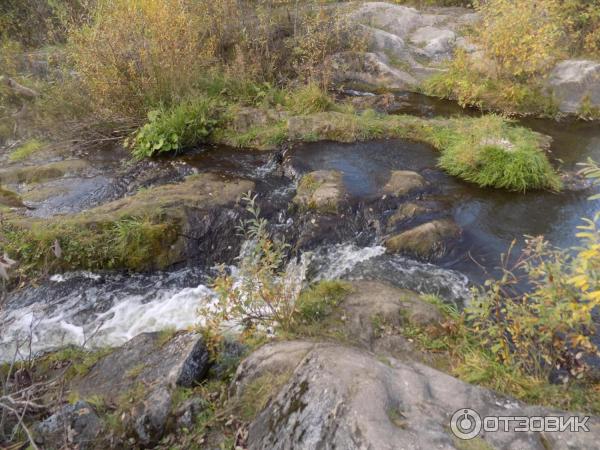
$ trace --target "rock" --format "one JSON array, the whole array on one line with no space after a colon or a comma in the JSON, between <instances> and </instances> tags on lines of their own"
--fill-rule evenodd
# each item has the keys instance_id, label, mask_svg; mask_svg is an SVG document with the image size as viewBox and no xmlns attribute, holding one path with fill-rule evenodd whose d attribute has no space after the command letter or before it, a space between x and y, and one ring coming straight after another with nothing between
<instances>
[{"instance_id":1,"label":"rock","mask_svg":"<svg viewBox=\"0 0 600 450\"><path fill-rule=\"evenodd\" d=\"M448 29L442 29L430 26L425 26L417 30L411 35L410 40L421 48L422 48L429 58L444 59L451 57L456 43L456 34L452 31Z\"/></svg>"},{"instance_id":2,"label":"rock","mask_svg":"<svg viewBox=\"0 0 600 450\"><path fill-rule=\"evenodd\" d=\"M242 396L248 383L274 371L291 373L281 388L275 390L266 406L250 424L247 445L249 449L341 448L346 449L450 449L462 448L463 443L455 438L450 430L450 419L455 412L466 407L474 409L482 416L565 416L569 414L535 406L527 406L483 388L470 385L439 371L417 363L389 358L384 362L369 352L332 343L313 343L301 341L287 341L267 345L254 352L239 368L231 390L234 395ZM480 436L468 444L476 448L494 448L527 450L596 448L596 433L527 433L497 431ZM600 419L592 416L587 425L593 430L600 426Z\"/></svg>"},{"instance_id":3,"label":"rock","mask_svg":"<svg viewBox=\"0 0 600 450\"><path fill-rule=\"evenodd\" d=\"M584 108L600 108L600 62L585 60L567 60L559 63L552 71L547 82L547 87L559 103L560 112L572 114L580 113Z\"/></svg>"},{"instance_id":4,"label":"rock","mask_svg":"<svg viewBox=\"0 0 600 450\"><path fill-rule=\"evenodd\" d=\"M464 26L474 24L479 16L467 9L457 8L436 8L434 13L425 13L409 7L381 2L369 2L363 4L350 16L350 20L356 24L357 32L367 36L368 53L341 53L331 58L335 83L355 83L373 89L392 89L417 91L421 82L445 69L442 62L451 58L456 47L466 49L470 53L477 49L463 36L459 36L458 31Z\"/></svg>"},{"instance_id":5,"label":"rock","mask_svg":"<svg viewBox=\"0 0 600 450\"><path fill-rule=\"evenodd\" d=\"M93 170L89 163L83 160L77 159L70 159L41 165L21 166L0 170L0 184L11 185L15 185L23 183L27 184L36 183L68 176L84 174Z\"/></svg>"},{"instance_id":6,"label":"rock","mask_svg":"<svg viewBox=\"0 0 600 450\"><path fill-rule=\"evenodd\" d=\"M72 405L66 405L59 408L59 410L35 426L34 430L36 437L36 442L44 448L48 450L65 448L65 444L72 445L81 450L101 447L102 435L104 428L104 424L94 410L93 407L86 402L81 400Z\"/></svg>"},{"instance_id":7,"label":"rock","mask_svg":"<svg viewBox=\"0 0 600 450\"><path fill-rule=\"evenodd\" d=\"M345 189L342 178L341 172L330 170L319 170L307 174L303 176L298 185L296 196L293 201L304 208L313 209L320 212L336 212L339 208L341 203L345 197Z\"/></svg>"},{"instance_id":8,"label":"rock","mask_svg":"<svg viewBox=\"0 0 600 450\"><path fill-rule=\"evenodd\" d=\"M424 14L414 8L382 2L366 2L358 10L351 15L351 20L363 24L386 31L402 38L409 36L416 29L425 26L430 26L440 22L445 19L442 15L428 14Z\"/></svg>"},{"instance_id":9,"label":"rock","mask_svg":"<svg viewBox=\"0 0 600 450\"><path fill-rule=\"evenodd\" d=\"M394 228L397 224L413 218L418 215L423 214L429 211L429 208L423 205L416 203L410 202L401 204L390 216L387 222L388 228Z\"/></svg>"},{"instance_id":10,"label":"rock","mask_svg":"<svg viewBox=\"0 0 600 450\"><path fill-rule=\"evenodd\" d=\"M406 102L399 100L398 97L391 93L387 93L379 95L373 95L353 97L351 100L352 105L356 110L361 111L372 109L383 113L392 114L397 112L410 105Z\"/></svg>"},{"instance_id":11,"label":"rock","mask_svg":"<svg viewBox=\"0 0 600 450\"><path fill-rule=\"evenodd\" d=\"M343 52L332 56L328 59L328 63L331 67L333 72L333 81L337 83L352 83L366 86L375 89L404 90L414 90L418 84L418 80L411 74L407 71L391 66L389 59L386 55L377 53L371 53Z\"/></svg>"},{"instance_id":12,"label":"rock","mask_svg":"<svg viewBox=\"0 0 600 450\"><path fill-rule=\"evenodd\" d=\"M424 178L416 172L410 171L397 170L391 172L390 178L383 188L383 192L388 195L397 196L403 196L417 189L420 189L426 186L426 182Z\"/></svg>"},{"instance_id":13,"label":"rock","mask_svg":"<svg viewBox=\"0 0 600 450\"><path fill-rule=\"evenodd\" d=\"M187 400L176 409L173 414L176 418L176 422L177 428L182 429L184 428L190 430L194 425L194 421L199 414L210 406L204 399L198 397L194 397Z\"/></svg>"},{"instance_id":14,"label":"rock","mask_svg":"<svg viewBox=\"0 0 600 450\"><path fill-rule=\"evenodd\" d=\"M356 338L372 350L376 350L375 342L380 338L379 334L378 323L398 329L407 324L415 325L420 327L437 326L444 321L444 317L435 306L422 300L417 293L404 289L400 289L386 283L377 281L356 281L351 284L352 292L340 303L340 309L345 315L344 325L348 336Z\"/></svg>"},{"instance_id":15,"label":"rock","mask_svg":"<svg viewBox=\"0 0 600 450\"><path fill-rule=\"evenodd\" d=\"M287 117L287 113L284 111L280 111L273 109L266 110L250 107L240 107L239 109L232 111L234 117L232 121L234 130L239 133L244 133L257 126L262 126L283 120Z\"/></svg>"},{"instance_id":16,"label":"rock","mask_svg":"<svg viewBox=\"0 0 600 450\"><path fill-rule=\"evenodd\" d=\"M162 185L139 191L132 195L78 213L41 219L25 217L11 218L11 225L18 229L29 230L34 225L52 235L59 229L61 236L67 234L70 240L77 242L80 236L84 238L91 230L97 233L98 237L115 241L109 236L115 224L125 219L142 218L153 228L161 231L147 234L152 238L142 242L148 251L140 251L139 246L124 255L121 268L136 270L164 269L169 266L192 258L211 264L228 260L237 255L241 240L234 230L242 210L235 206L241 196L254 188L254 182L237 178L228 178L212 173L202 173L187 177L183 182ZM89 267L97 267L107 249L102 248L99 255L94 253L92 247L83 260L80 254L65 256L62 262L73 260L75 265L61 266L62 270L76 270L81 268L77 263ZM32 244L45 245L42 232L40 241Z\"/></svg>"},{"instance_id":17,"label":"rock","mask_svg":"<svg viewBox=\"0 0 600 450\"><path fill-rule=\"evenodd\" d=\"M138 335L97 362L84 377L74 382L73 388L82 397L99 396L109 403L114 403L123 395L138 385L144 385L149 392L156 386L172 388L176 386L191 387L205 376L209 367L209 355L203 340L198 333L178 333L166 343L161 342L161 333L153 332Z\"/></svg>"},{"instance_id":18,"label":"rock","mask_svg":"<svg viewBox=\"0 0 600 450\"><path fill-rule=\"evenodd\" d=\"M135 406L130 413L133 430L136 436L136 441L144 446L148 446L159 441L163 435L171 410L172 400L170 391L164 386L160 386L152 391L142 403Z\"/></svg>"},{"instance_id":19,"label":"rock","mask_svg":"<svg viewBox=\"0 0 600 450\"><path fill-rule=\"evenodd\" d=\"M439 258L445 254L447 241L459 237L460 233L460 229L452 220L446 219L441 220L436 220L423 224L411 229L390 237L384 243L388 251L408 253L426 259Z\"/></svg>"}]
</instances>

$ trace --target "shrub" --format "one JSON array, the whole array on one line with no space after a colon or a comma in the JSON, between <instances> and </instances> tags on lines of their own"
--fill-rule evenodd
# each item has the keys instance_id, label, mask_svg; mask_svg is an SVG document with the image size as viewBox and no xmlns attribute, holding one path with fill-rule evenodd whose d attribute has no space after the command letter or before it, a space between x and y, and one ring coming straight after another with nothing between
<instances>
[{"instance_id":1,"label":"shrub","mask_svg":"<svg viewBox=\"0 0 600 450\"><path fill-rule=\"evenodd\" d=\"M440 145L442 152L438 165L452 175L484 187L493 187L525 192L532 189L545 189L558 190L562 187L560 180L546 156L540 149L540 139L535 133L520 127L512 126L499 116L489 115L473 121L458 124L451 130L439 133Z\"/></svg>"},{"instance_id":2,"label":"shrub","mask_svg":"<svg viewBox=\"0 0 600 450\"><path fill-rule=\"evenodd\" d=\"M285 262L288 246L284 242L272 239L265 219L260 217L260 209L256 203L256 196L252 197L249 193L242 197L251 218L242 222L239 228L245 239L245 246L239 259L238 269L234 275L224 273L215 280L214 287L218 295L217 303L203 308L201 312L207 319L209 328L218 332L223 325L228 324L248 330L259 328L264 331L277 327L286 330L293 324L296 302L302 285L303 273L298 273L302 266L292 263L285 266Z\"/></svg>"},{"instance_id":3,"label":"shrub","mask_svg":"<svg viewBox=\"0 0 600 450\"><path fill-rule=\"evenodd\" d=\"M204 98L184 102L172 108L163 108L151 111L148 115L148 122L137 131L131 141L126 144L131 147L136 158L150 157L160 153L176 151L195 145L207 139L218 123L215 101Z\"/></svg>"},{"instance_id":4,"label":"shrub","mask_svg":"<svg viewBox=\"0 0 600 450\"><path fill-rule=\"evenodd\" d=\"M559 12L560 8L558 0L524 0L518 2L518 8L515 0L488 0L479 2L479 8L483 17L483 23L478 27L477 40L482 44L487 56L492 58L497 66L499 76L520 79L524 79L543 72L552 65L563 49L562 45L565 38L564 29Z\"/></svg>"},{"instance_id":5,"label":"shrub","mask_svg":"<svg viewBox=\"0 0 600 450\"><path fill-rule=\"evenodd\" d=\"M184 1L176 0L100 0L91 23L74 32L70 37L72 58L76 69L97 104L113 113L136 118L143 117L148 109L164 104L168 106L175 100L183 97L192 88L201 68L210 64L213 59L214 43L210 38L202 39L200 34L205 26L204 17L192 14Z\"/></svg>"}]
</instances>

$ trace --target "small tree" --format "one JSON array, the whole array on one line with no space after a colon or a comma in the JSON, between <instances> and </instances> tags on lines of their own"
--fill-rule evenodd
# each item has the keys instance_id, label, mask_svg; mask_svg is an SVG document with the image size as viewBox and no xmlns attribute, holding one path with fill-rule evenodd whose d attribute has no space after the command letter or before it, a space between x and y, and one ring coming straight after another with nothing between
<instances>
[{"instance_id":1,"label":"small tree","mask_svg":"<svg viewBox=\"0 0 600 450\"><path fill-rule=\"evenodd\" d=\"M288 329L292 323L298 297L302 286L303 278L302 267L293 261L286 265L287 254L289 247L286 243L272 238L268 230L268 222L260 216L261 211L256 202L256 196L251 196L249 192L243 198L251 218L241 222L239 229L245 240L238 262L237 270L230 274L223 272L214 282L214 288L218 295L217 303L203 306L200 313L207 318L209 328L218 329L227 323L233 326L240 326L246 329L278 327Z\"/></svg>"}]
</instances>

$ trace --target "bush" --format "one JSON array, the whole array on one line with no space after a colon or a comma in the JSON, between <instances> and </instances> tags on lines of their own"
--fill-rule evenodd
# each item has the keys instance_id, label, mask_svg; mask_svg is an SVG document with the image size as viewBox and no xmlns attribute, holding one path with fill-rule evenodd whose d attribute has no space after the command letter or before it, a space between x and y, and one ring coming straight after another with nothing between
<instances>
[{"instance_id":1,"label":"bush","mask_svg":"<svg viewBox=\"0 0 600 450\"><path fill-rule=\"evenodd\" d=\"M490 115L464 123L457 123L454 128L438 135L442 152L438 165L450 174L483 187L492 187L525 192L532 189L545 189L558 190L562 187L560 180L544 153L540 149L540 137L535 133L520 127L515 127L499 116Z\"/></svg>"},{"instance_id":2,"label":"bush","mask_svg":"<svg viewBox=\"0 0 600 450\"><path fill-rule=\"evenodd\" d=\"M206 140L211 134L218 123L216 101L204 98L197 99L188 101L171 108L163 108L151 111L148 115L148 122L137 131L131 141L125 142L133 151L133 155L137 158L150 157L160 153L173 152L193 146Z\"/></svg>"},{"instance_id":3,"label":"bush","mask_svg":"<svg viewBox=\"0 0 600 450\"><path fill-rule=\"evenodd\" d=\"M190 91L198 77L199 70L213 62L214 44L210 38L202 39L200 34L205 25L203 16L191 14L185 2L178 0L100 0L91 24L76 31L71 35L71 55L77 71L97 104L110 112L133 118L143 117L148 110L162 104L168 106Z\"/></svg>"},{"instance_id":4,"label":"bush","mask_svg":"<svg viewBox=\"0 0 600 450\"><path fill-rule=\"evenodd\" d=\"M267 221L260 217L260 209L256 203L256 196L252 197L249 193L242 198L251 218L242 222L240 229L245 239L245 246L239 259L238 270L232 275L224 273L215 280L214 287L218 295L218 302L214 305L208 305L200 311L207 320L209 329L218 332L226 324L242 328L246 331L256 330L267 331L276 328L287 330L293 323L297 300L302 284L304 274L296 272L302 267L293 263L285 265L288 245L271 237L267 227Z\"/></svg>"},{"instance_id":5,"label":"bush","mask_svg":"<svg viewBox=\"0 0 600 450\"><path fill-rule=\"evenodd\" d=\"M518 8L514 0L487 0L479 3L479 8L483 17L483 22L478 28L477 39L484 49L487 56L493 59L497 66L498 76L519 79L526 79L534 75L542 73L553 64L562 51L565 37L563 24L559 13L560 7L558 0L525 0L518 2Z\"/></svg>"}]
</instances>

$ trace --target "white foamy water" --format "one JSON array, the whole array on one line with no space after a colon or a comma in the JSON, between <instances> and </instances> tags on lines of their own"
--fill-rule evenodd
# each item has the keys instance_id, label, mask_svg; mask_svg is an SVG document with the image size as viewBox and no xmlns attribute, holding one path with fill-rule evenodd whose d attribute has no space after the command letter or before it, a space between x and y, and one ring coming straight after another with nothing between
<instances>
[{"instance_id":1,"label":"white foamy water","mask_svg":"<svg viewBox=\"0 0 600 450\"><path fill-rule=\"evenodd\" d=\"M198 306L214 297L214 293L204 284L197 284L192 287L181 287L186 284L198 282L198 275L186 270L178 272L149 275L101 275L84 272L78 272L55 276L45 285L39 288L30 288L13 296L7 306L5 313L0 316L0 359L12 359L18 344L22 357L27 357L30 351L34 353L68 344L85 345L92 347L120 345L140 333L171 328L182 329L201 324L202 320L198 313Z\"/></svg>"},{"instance_id":2,"label":"white foamy water","mask_svg":"<svg viewBox=\"0 0 600 450\"><path fill-rule=\"evenodd\" d=\"M69 344L85 345L91 347L118 346L140 333L172 328L183 329L204 324L199 309L215 300L216 294L208 287L208 276L199 270L184 269L147 275L97 274L86 272L76 272L53 276L46 284L11 294L5 310L0 316L0 360L12 359L17 345L21 350L20 358L27 358L30 352L35 353ZM462 274L398 256L386 254L382 246L362 247L350 244L323 247L314 252L304 254L300 260L289 262L285 275L286 297L293 301L306 283L325 279L376 279L424 293L435 293L450 301L460 304L465 302L469 295L467 279ZM237 277L242 276L235 267L230 267L232 274Z\"/></svg>"}]
</instances>

